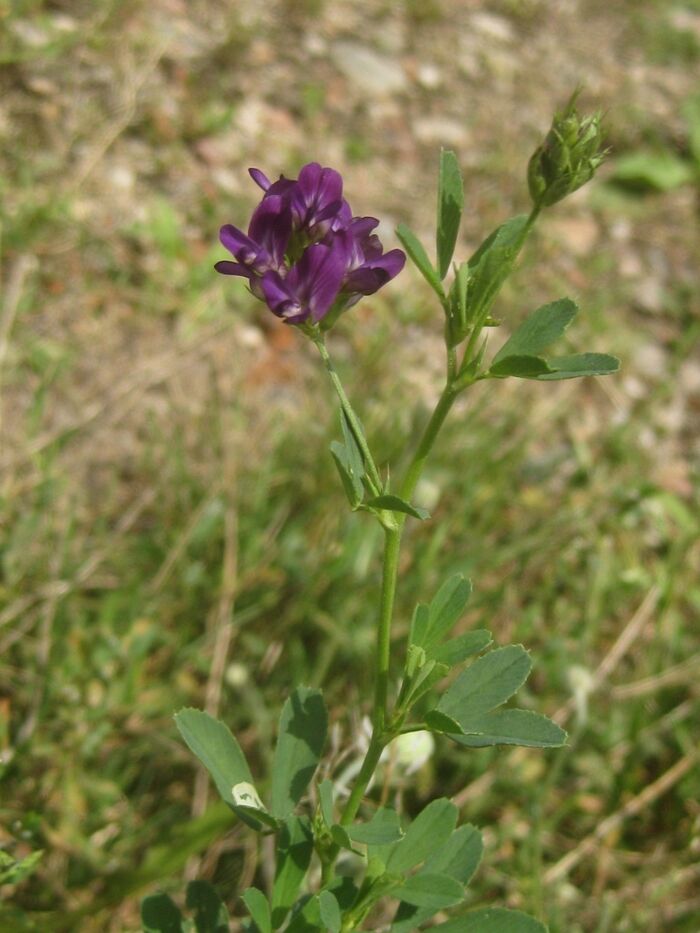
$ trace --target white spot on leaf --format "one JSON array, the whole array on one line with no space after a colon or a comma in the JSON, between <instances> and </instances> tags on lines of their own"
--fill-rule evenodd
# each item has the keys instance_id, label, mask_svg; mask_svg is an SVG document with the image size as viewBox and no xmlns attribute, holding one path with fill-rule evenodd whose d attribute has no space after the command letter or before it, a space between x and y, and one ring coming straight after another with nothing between
<instances>
[{"instance_id":1,"label":"white spot on leaf","mask_svg":"<svg viewBox=\"0 0 700 933\"><path fill-rule=\"evenodd\" d=\"M247 782L240 782L232 787L232 794L234 805L249 807L260 810L266 810L261 800L255 787L251 784Z\"/></svg>"}]
</instances>

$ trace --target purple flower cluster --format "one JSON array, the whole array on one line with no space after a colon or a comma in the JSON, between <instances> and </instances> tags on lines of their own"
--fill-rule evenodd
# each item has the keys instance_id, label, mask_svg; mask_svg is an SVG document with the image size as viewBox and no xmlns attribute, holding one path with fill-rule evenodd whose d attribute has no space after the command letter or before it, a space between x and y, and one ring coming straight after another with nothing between
<instances>
[{"instance_id":1,"label":"purple flower cluster","mask_svg":"<svg viewBox=\"0 0 700 933\"><path fill-rule=\"evenodd\" d=\"M247 234L230 224L221 227L220 240L236 261L224 260L215 264L216 271L247 278L253 295L265 301L274 314L291 324L320 321L333 311L333 318L365 295L373 294L402 270L406 255L397 248L386 253L374 231L379 221L372 217L354 217L342 194L343 182L339 172L310 162L302 168L296 181L282 177L273 183L258 169L250 169L250 175L264 192L262 200L253 213Z\"/></svg>"}]
</instances>

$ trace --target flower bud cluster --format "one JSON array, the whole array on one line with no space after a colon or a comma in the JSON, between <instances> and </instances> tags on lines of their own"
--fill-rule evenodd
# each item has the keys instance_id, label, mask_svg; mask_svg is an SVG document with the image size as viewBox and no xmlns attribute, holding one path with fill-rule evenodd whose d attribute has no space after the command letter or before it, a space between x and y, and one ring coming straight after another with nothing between
<instances>
[{"instance_id":1,"label":"flower bud cluster","mask_svg":"<svg viewBox=\"0 0 700 933\"><path fill-rule=\"evenodd\" d=\"M576 107L577 92L572 97L564 110L554 116L552 125L546 137L531 158L528 167L528 183L531 197L537 209L553 205L588 182L604 159L607 152L602 145L601 113L597 112L583 117L578 114Z\"/></svg>"},{"instance_id":2,"label":"flower bud cluster","mask_svg":"<svg viewBox=\"0 0 700 933\"><path fill-rule=\"evenodd\" d=\"M235 259L216 262L217 272L246 278L253 294L265 302L273 313L289 324L329 323L363 296L372 294L400 272L405 262L405 254L397 248L386 253L374 231L379 221L372 217L354 217L342 193L343 181L338 172L311 162L302 168L297 180L281 177L273 183L258 169L250 169L250 175L263 191L263 198L253 214L246 234L229 223L220 229L220 240Z\"/></svg>"}]
</instances>

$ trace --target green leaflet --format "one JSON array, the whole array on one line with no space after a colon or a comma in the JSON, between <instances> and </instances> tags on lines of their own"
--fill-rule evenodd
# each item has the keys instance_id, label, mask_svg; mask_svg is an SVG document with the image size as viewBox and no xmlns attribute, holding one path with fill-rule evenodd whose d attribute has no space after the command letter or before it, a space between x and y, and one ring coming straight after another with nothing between
<instances>
[{"instance_id":1,"label":"green leaflet","mask_svg":"<svg viewBox=\"0 0 700 933\"><path fill-rule=\"evenodd\" d=\"M483 747L495 745L515 745L544 748L559 747L566 743L567 733L547 717L529 710L508 709L482 715L469 720L462 720L460 724L465 734L450 733L450 738L459 744L469 747Z\"/></svg>"},{"instance_id":2,"label":"green leaflet","mask_svg":"<svg viewBox=\"0 0 700 933\"><path fill-rule=\"evenodd\" d=\"M276 857L276 872L272 895L272 909L271 913L273 929L279 929L295 901L309 866L313 850L313 836L308 819L293 816L286 820L282 830L279 835Z\"/></svg>"},{"instance_id":3,"label":"green leaflet","mask_svg":"<svg viewBox=\"0 0 700 933\"><path fill-rule=\"evenodd\" d=\"M509 376L513 376L521 378L536 378L544 374L552 373L552 369L544 358L531 356L510 356L493 363L489 371L489 375L494 378L503 378Z\"/></svg>"},{"instance_id":4,"label":"green leaflet","mask_svg":"<svg viewBox=\"0 0 700 933\"><path fill-rule=\"evenodd\" d=\"M472 825L466 824L456 829L445 843L427 858L419 873L449 875L463 885L468 883L479 865L483 852L483 843L480 832ZM402 901L399 905L391 929L393 933L408 933L417 929L423 922L431 917L436 911L429 907L419 907Z\"/></svg>"},{"instance_id":5,"label":"green leaflet","mask_svg":"<svg viewBox=\"0 0 700 933\"><path fill-rule=\"evenodd\" d=\"M442 150L440 158L437 222L437 264L440 278L444 279L450 266L461 220L464 201L463 184L459 164L455 153L449 150Z\"/></svg>"},{"instance_id":6,"label":"green leaflet","mask_svg":"<svg viewBox=\"0 0 700 933\"><path fill-rule=\"evenodd\" d=\"M427 629L420 644L427 649L437 646L449 632L462 615L472 592L472 583L460 574L455 574L443 584L429 605L429 616L427 622Z\"/></svg>"},{"instance_id":7,"label":"green leaflet","mask_svg":"<svg viewBox=\"0 0 700 933\"><path fill-rule=\"evenodd\" d=\"M493 378L503 378L507 376L535 379L542 381L552 381L582 377L611 374L619 370L620 362L616 357L607 354L593 353L582 353L546 359L536 356L521 355L504 357L493 363L487 374Z\"/></svg>"},{"instance_id":8,"label":"green leaflet","mask_svg":"<svg viewBox=\"0 0 700 933\"><path fill-rule=\"evenodd\" d=\"M333 788L333 782L328 779L324 779L318 786L319 802L322 816L328 828L334 823L333 814L333 805L334 801Z\"/></svg>"},{"instance_id":9,"label":"green leaflet","mask_svg":"<svg viewBox=\"0 0 700 933\"><path fill-rule=\"evenodd\" d=\"M332 455L347 497L352 508L357 509L361 503L364 496L363 478L366 474L364 458L360 444L345 412L341 409L340 414L341 428L344 441L343 445L337 441L331 442L330 449ZM361 436L361 440L365 440L362 426L358 423L358 430Z\"/></svg>"},{"instance_id":10,"label":"green leaflet","mask_svg":"<svg viewBox=\"0 0 700 933\"><path fill-rule=\"evenodd\" d=\"M473 911L434 927L435 930L441 930L445 933L547 933L547 928L537 920L519 911L500 908L487 908Z\"/></svg>"},{"instance_id":11,"label":"green leaflet","mask_svg":"<svg viewBox=\"0 0 700 933\"><path fill-rule=\"evenodd\" d=\"M483 841L480 833L472 824L464 824L456 829L446 843L440 850L436 851L426 860L424 867L425 872L436 872L449 875L459 881L464 885L468 884L479 866L483 853Z\"/></svg>"},{"instance_id":12,"label":"green leaflet","mask_svg":"<svg viewBox=\"0 0 700 933\"><path fill-rule=\"evenodd\" d=\"M441 680L450 672L447 665L438 663L433 660L428 660L406 684L405 691L402 684L401 701L406 708L417 703L419 699L431 690L433 686Z\"/></svg>"},{"instance_id":13,"label":"green leaflet","mask_svg":"<svg viewBox=\"0 0 700 933\"><path fill-rule=\"evenodd\" d=\"M413 821L409 826L400 842L395 845L386 863L386 868L389 873L403 874L422 862L435 850L444 845L455 829L458 815L457 809L447 798L441 798L431 802Z\"/></svg>"},{"instance_id":14,"label":"green leaflet","mask_svg":"<svg viewBox=\"0 0 700 933\"><path fill-rule=\"evenodd\" d=\"M454 280L449 297L449 326L448 339L450 348L456 346L463 341L469 331L468 304L469 281L471 272L468 263L464 262L460 266L456 267Z\"/></svg>"},{"instance_id":15,"label":"green leaflet","mask_svg":"<svg viewBox=\"0 0 700 933\"><path fill-rule=\"evenodd\" d=\"M263 892L254 887L249 887L242 895L242 899L247 907L251 917L257 926L259 933L272 933L272 922L270 905Z\"/></svg>"},{"instance_id":16,"label":"green leaflet","mask_svg":"<svg viewBox=\"0 0 700 933\"><path fill-rule=\"evenodd\" d=\"M223 799L233 806L232 786L243 782L253 784L253 779L244 755L237 741L226 725L202 711L190 708L182 710L175 715L175 721L179 731L190 749L199 759L211 775Z\"/></svg>"},{"instance_id":17,"label":"green leaflet","mask_svg":"<svg viewBox=\"0 0 700 933\"><path fill-rule=\"evenodd\" d=\"M438 709L434 709L427 712L425 716L425 722L428 728L433 731L450 735L457 734L463 734L463 729L460 722Z\"/></svg>"},{"instance_id":18,"label":"green leaflet","mask_svg":"<svg viewBox=\"0 0 700 933\"><path fill-rule=\"evenodd\" d=\"M362 451L352 427L347 418L345 412L341 409L340 413L341 425L345 447L348 453L349 464L354 475L360 480L365 474L365 467ZM364 432L360 424L360 431L364 442Z\"/></svg>"},{"instance_id":19,"label":"green leaflet","mask_svg":"<svg viewBox=\"0 0 700 933\"><path fill-rule=\"evenodd\" d=\"M353 470L351 466L349 454L346 447L336 441L332 441L330 446L330 450L348 500L351 508L355 509L361 504L364 491L361 480Z\"/></svg>"},{"instance_id":20,"label":"green leaflet","mask_svg":"<svg viewBox=\"0 0 700 933\"><path fill-rule=\"evenodd\" d=\"M576 304L568 298L563 298L542 306L533 312L514 332L497 353L493 361L495 363L508 357L536 357L552 343L561 337L576 315L578 310Z\"/></svg>"},{"instance_id":21,"label":"green leaflet","mask_svg":"<svg viewBox=\"0 0 700 933\"><path fill-rule=\"evenodd\" d=\"M180 910L167 894L160 893L144 898L141 905L141 920L144 933L182 933L183 927L183 920Z\"/></svg>"},{"instance_id":22,"label":"green leaflet","mask_svg":"<svg viewBox=\"0 0 700 933\"><path fill-rule=\"evenodd\" d=\"M357 900L358 891L350 878L346 877L337 877L330 885L329 889L316 896L306 896L297 902L292 918L286 928L286 933L325 933L330 927L323 925L321 901L324 895L330 893L343 913L349 911ZM333 922L332 908L326 897L325 913L326 919Z\"/></svg>"},{"instance_id":23,"label":"green leaflet","mask_svg":"<svg viewBox=\"0 0 700 933\"><path fill-rule=\"evenodd\" d=\"M458 677L441 698L436 708L425 714L426 725L434 731L443 733L459 744L470 747L481 747L499 744L509 744L533 747L558 747L565 743L566 733L546 717L528 710L510 709L498 711L493 710L507 701L526 680L531 668L531 658L522 646L514 645L494 650L478 659Z\"/></svg>"},{"instance_id":24,"label":"green leaflet","mask_svg":"<svg viewBox=\"0 0 700 933\"><path fill-rule=\"evenodd\" d=\"M421 872L409 877L402 885L392 890L391 895L408 904L416 907L429 909L433 912L455 905L463 899L464 891L461 883L449 875L426 873Z\"/></svg>"},{"instance_id":25,"label":"green leaflet","mask_svg":"<svg viewBox=\"0 0 700 933\"><path fill-rule=\"evenodd\" d=\"M491 633L486 630L477 629L453 638L430 650L429 657L441 664L453 666L482 651L492 643Z\"/></svg>"},{"instance_id":26,"label":"green leaflet","mask_svg":"<svg viewBox=\"0 0 700 933\"><path fill-rule=\"evenodd\" d=\"M271 811L274 816L281 819L290 815L309 784L318 764L325 741L327 728L327 714L321 691L298 686L284 704L280 719L279 730L272 771Z\"/></svg>"},{"instance_id":27,"label":"green leaflet","mask_svg":"<svg viewBox=\"0 0 700 933\"><path fill-rule=\"evenodd\" d=\"M469 719L487 712L508 700L526 680L531 669L532 663L529 655L521 645L512 645L494 650L474 661L467 670L461 673L439 701L437 709L463 725Z\"/></svg>"},{"instance_id":28,"label":"green leaflet","mask_svg":"<svg viewBox=\"0 0 700 933\"><path fill-rule=\"evenodd\" d=\"M462 615L472 591L471 583L460 574L455 574L443 584L429 606L419 603L414 610L409 637L409 650L424 649L425 657L421 663L425 665L425 660L434 660L449 666L480 651L490 643L490 633L483 630L467 633L442 644L444 638ZM419 665L417 655L416 660L411 662L414 667Z\"/></svg>"},{"instance_id":29,"label":"green leaflet","mask_svg":"<svg viewBox=\"0 0 700 933\"><path fill-rule=\"evenodd\" d=\"M425 509L414 506L395 495L391 494L384 494L368 500L366 504L367 506L375 509L393 511L407 514L420 520L425 520L430 517L429 512Z\"/></svg>"},{"instance_id":30,"label":"green leaflet","mask_svg":"<svg viewBox=\"0 0 700 933\"><path fill-rule=\"evenodd\" d=\"M397 236L414 264L444 304L445 298L440 277L430 261L424 248L413 232L405 224L400 224L396 230Z\"/></svg>"},{"instance_id":31,"label":"green leaflet","mask_svg":"<svg viewBox=\"0 0 700 933\"><path fill-rule=\"evenodd\" d=\"M399 841L403 836L397 812L393 808L380 807L368 823L359 823L342 827L351 841L376 846L385 845Z\"/></svg>"},{"instance_id":32,"label":"green leaflet","mask_svg":"<svg viewBox=\"0 0 700 933\"><path fill-rule=\"evenodd\" d=\"M519 215L507 221L490 234L468 261L468 266L470 271L468 297L468 316L470 324L484 322L493 303L501 287L512 270L527 233L529 219L527 215Z\"/></svg>"},{"instance_id":33,"label":"green leaflet","mask_svg":"<svg viewBox=\"0 0 700 933\"><path fill-rule=\"evenodd\" d=\"M428 629L430 617L430 610L428 605L419 602L414 609L409 636L409 644L419 646L423 646Z\"/></svg>"},{"instance_id":34,"label":"green leaflet","mask_svg":"<svg viewBox=\"0 0 700 933\"><path fill-rule=\"evenodd\" d=\"M597 353L583 353L551 358L547 361L552 371L536 377L541 381L551 381L588 376L607 375L618 371L620 367L620 360L612 355Z\"/></svg>"},{"instance_id":35,"label":"green leaflet","mask_svg":"<svg viewBox=\"0 0 700 933\"><path fill-rule=\"evenodd\" d=\"M340 933L342 923L342 919L339 905L334 895L328 890L320 891L319 900L320 917L326 929L332 933Z\"/></svg>"},{"instance_id":36,"label":"green leaflet","mask_svg":"<svg viewBox=\"0 0 700 933\"><path fill-rule=\"evenodd\" d=\"M228 912L216 889L208 882L201 880L194 880L188 883L186 894L186 906L194 912L194 923L197 933L229 933L230 926Z\"/></svg>"}]
</instances>

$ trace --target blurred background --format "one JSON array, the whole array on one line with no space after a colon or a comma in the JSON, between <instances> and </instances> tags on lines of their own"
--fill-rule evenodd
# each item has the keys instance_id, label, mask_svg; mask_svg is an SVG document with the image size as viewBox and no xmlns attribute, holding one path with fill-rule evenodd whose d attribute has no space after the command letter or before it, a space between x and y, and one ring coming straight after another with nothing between
<instances>
[{"instance_id":1,"label":"blurred background","mask_svg":"<svg viewBox=\"0 0 700 933\"><path fill-rule=\"evenodd\" d=\"M269 0L126 0L0 1L1 281L0 320L0 930L137 930L139 897L160 888L180 895L186 876L210 878L236 911L236 894L255 880L256 841L220 807L173 728L172 711L186 704L217 710L237 734L257 775L266 773L282 697L299 681L325 689L338 747L353 740L368 696L380 542L366 517L348 514L327 448L338 431L336 406L311 346L249 297L241 282L215 275L220 224L245 225L258 194L245 169L292 175L310 159L341 169L354 212L380 216L383 244L393 248L398 221L432 243L439 146L457 151L466 181L466 212L456 257L463 260L496 224L528 207L526 161L576 84L583 84L582 109L606 109L611 157L592 184L544 214L496 308L503 325L492 346L535 306L567 294L583 309L569 336L572 349L610 351L623 359L619 376L548 385L515 380L478 386L457 406L415 500L431 508L435 521L408 525L397 611L397 652L415 601L429 599L446 576L459 570L474 578L475 596L461 627L489 627L498 643L523 642L534 652L535 670L521 701L566 723L573 737L565 750L460 750L443 743L417 776L394 784L407 813L437 795L453 795L465 819L485 828L487 852L469 901L519 907L546 917L554 933L700 929L700 779L697 768L700 666L698 504L700 385L698 273L700 3L696 0ZM418 274L410 270L342 318L329 344L381 462L401 470L405 437L413 437L439 392L443 361L441 316Z\"/></svg>"}]
</instances>

